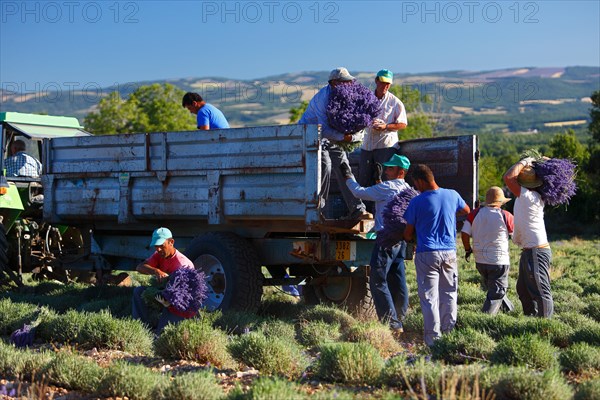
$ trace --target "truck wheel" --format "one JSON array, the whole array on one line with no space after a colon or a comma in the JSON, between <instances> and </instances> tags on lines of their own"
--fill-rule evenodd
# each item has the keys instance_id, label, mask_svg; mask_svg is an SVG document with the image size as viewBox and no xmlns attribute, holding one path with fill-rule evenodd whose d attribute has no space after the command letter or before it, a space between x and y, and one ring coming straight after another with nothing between
<instances>
[{"instance_id":1,"label":"truck wheel","mask_svg":"<svg viewBox=\"0 0 600 400\"><path fill-rule=\"evenodd\" d=\"M260 262L254 248L244 239L232 233L226 232L214 232L195 238L186 249L185 254L194 264L197 269L201 269L207 277L209 293L204 303L207 309L212 310L218 309L225 310L232 309L254 311L258 309L262 294L262 283L263 279Z\"/></svg>"},{"instance_id":2,"label":"truck wheel","mask_svg":"<svg viewBox=\"0 0 600 400\"><path fill-rule=\"evenodd\" d=\"M353 277L328 277L326 281L312 285L303 286L303 297L306 304L330 304L339 306L345 308L354 315L364 317L371 317L375 314L373 301L371 295L368 276L355 276Z\"/></svg>"}]
</instances>

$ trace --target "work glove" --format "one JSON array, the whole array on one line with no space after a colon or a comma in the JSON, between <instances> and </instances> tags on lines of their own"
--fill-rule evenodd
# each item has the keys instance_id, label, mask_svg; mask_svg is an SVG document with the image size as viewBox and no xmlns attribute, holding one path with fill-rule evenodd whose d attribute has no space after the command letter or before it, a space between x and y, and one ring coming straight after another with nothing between
<instances>
[{"instance_id":1,"label":"work glove","mask_svg":"<svg viewBox=\"0 0 600 400\"><path fill-rule=\"evenodd\" d=\"M346 178L354 177L353 176L350 166L346 163L345 162L340 164L340 168L343 176Z\"/></svg>"},{"instance_id":2,"label":"work glove","mask_svg":"<svg viewBox=\"0 0 600 400\"><path fill-rule=\"evenodd\" d=\"M375 163L374 168L373 175L373 179L374 179L376 183L382 181L383 166L379 163Z\"/></svg>"},{"instance_id":3,"label":"work glove","mask_svg":"<svg viewBox=\"0 0 600 400\"><path fill-rule=\"evenodd\" d=\"M470 249L465 252L465 259L468 263L470 261L470 257L473 252L472 249Z\"/></svg>"},{"instance_id":4,"label":"work glove","mask_svg":"<svg viewBox=\"0 0 600 400\"><path fill-rule=\"evenodd\" d=\"M158 294L155 296L155 300L162 304L164 307L168 307L171 305L170 302L165 299L162 295Z\"/></svg>"}]
</instances>

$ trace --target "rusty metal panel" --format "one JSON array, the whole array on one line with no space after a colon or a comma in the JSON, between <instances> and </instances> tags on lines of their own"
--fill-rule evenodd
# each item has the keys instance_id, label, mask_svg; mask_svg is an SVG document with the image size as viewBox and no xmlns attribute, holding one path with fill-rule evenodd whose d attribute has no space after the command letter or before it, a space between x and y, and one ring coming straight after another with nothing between
<instances>
[{"instance_id":1,"label":"rusty metal panel","mask_svg":"<svg viewBox=\"0 0 600 400\"><path fill-rule=\"evenodd\" d=\"M308 225L318 220L317 198L320 182L320 158L319 131L317 126L292 125L286 126L232 129L215 131L174 132L107 136L84 138L53 139L45 143L50 173L45 178L53 187L47 193L45 215L55 222L79 222L111 219L120 224L128 224L152 220L204 220L211 224L222 224L230 220L248 219L252 220L277 219L305 221Z\"/></svg>"},{"instance_id":2,"label":"rusty metal panel","mask_svg":"<svg viewBox=\"0 0 600 400\"><path fill-rule=\"evenodd\" d=\"M410 160L412 165L417 164L425 164L430 167L439 186L456 190L472 209L477 199L478 185L478 159L477 138L473 134L464 136L432 138L401 141L401 153L407 156ZM411 185L410 179L406 179Z\"/></svg>"}]
</instances>

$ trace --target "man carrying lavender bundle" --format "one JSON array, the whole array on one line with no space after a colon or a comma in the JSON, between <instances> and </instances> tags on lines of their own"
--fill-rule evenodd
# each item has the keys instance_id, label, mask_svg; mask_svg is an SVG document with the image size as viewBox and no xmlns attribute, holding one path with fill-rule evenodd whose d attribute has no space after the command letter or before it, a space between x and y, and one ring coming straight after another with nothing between
<instances>
[{"instance_id":1,"label":"man carrying lavender bundle","mask_svg":"<svg viewBox=\"0 0 600 400\"><path fill-rule=\"evenodd\" d=\"M136 287L133 292L132 307L132 315L134 319L138 319L151 325L151 308L159 307L162 311L156 328L156 333L160 334L166 325L170 323L175 324L185 319L195 317L206 295L206 282L204 274L195 270L193 262L175 248L173 236L169 228L161 227L153 232L150 247L154 247L155 253L135 268L137 272L148 275L153 275L159 285L167 283L161 291L155 287ZM153 294L148 300L148 293Z\"/></svg>"},{"instance_id":2,"label":"man carrying lavender bundle","mask_svg":"<svg viewBox=\"0 0 600 400\"><path fill-rule=\"evenodd\" d=\"M361 149L359 171L359 182L361 186L366 187L374 185L378 174L377 172L378 164L382 164L388 160L397 152L396 146L398 145L398 131L407 128L407 119L405 107L401 100L388 91L393 82L393 74L390 70L382 69L376 75L375 81L376 87L374 94L381 104L381 108L379 113L370 126L366 127L364 138L361 145ZM387 180L386 176L382 176L383 180Z\"/></svg>"},{"instance_id":3,"label":"man carrying lavender bundle","mask_svg":"<svg viewBox=\"0 0 600 400\"><path fill-rule=\"evenodd\" d=\"M550 271L552 259L552 254L546 232L544 221L544 205L556 206L567 203L576 192L575 178L576 174L575 165L568 159L548 159L534 150L529 150L525 157L508 169L502 178L509 189L516 197L514 208L514 225L513 242L522 248L519 264L519 271L517 283L517 290L525 315L549 318L553 315L554 307L550 283Z\"/></svg>"},{"instance_id":4,"label":"man carrying lavender bundle","mask_svg":"<svg viewBox=\"0 0 600 400\"><path fill-rule=\"evenodd\" d=\"M348 164L342 164L342 169L346 179L346 184L349 189L357 198L376 202L376 208L375 227L378 237L372 253L370 265L370 286L376 311L380 321L389 323L390 327L395 335L403 332L403 326L401 320L408 310L408 291L405 272L405 262L406 242L402 240L402 232L398 235L389 235L394 227L388 225L385 216L386 206L402 192L411 192L413 198L417 194L404 180L411 163L406 156L394 155L384 164L387 180L370 187L362 187L356 182ZM393 240L380 240L380 234L382 239L389 238Z\"/></svg>"},{"instance_id":5,"label":"man carrying lavender bundle","mask_svg":"<svg viewBox=\"0 0 600 400\"><path fill-rule=\"evenodd\" d=\"M352 195L344 183L345 180L340 167L343 163L348 165L348 159L345 148L353 143L358 143L362 137L362 129L372 124L372 119L377 115L380 106L378 101L370 90L359 83L355 82L355 78L350 74L346 68L340 67L331 71L327 86L323 87L311 100L305 112L298 122L302 124L320 124L322 137L321 145L322 151L322 159L321 163L322 173L320 200L320 209L324 208L329 192L331 174L333 173L339 185L341 193L349 211L347 219L356 220L370 217L363 202Z\"/></svg>"}]
</instances>

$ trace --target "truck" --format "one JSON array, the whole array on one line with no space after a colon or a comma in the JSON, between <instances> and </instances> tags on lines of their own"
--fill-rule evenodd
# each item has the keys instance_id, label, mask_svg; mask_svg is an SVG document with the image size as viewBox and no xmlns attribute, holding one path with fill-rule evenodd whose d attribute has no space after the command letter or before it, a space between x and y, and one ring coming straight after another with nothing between
<instances>
[{"instance_id":1,"label":"truck","mask_svg":"<svg viewBox=\"0 0 600 400\"><path fill-rule=\"evenodd\" d=\"M308 304L323 303L342 305L353 312L372 313L369 286L369 261L374 243L371 232L374 220L348 221L337 218L344 213L340 195L333 192L324 208L320 208L319 196L321 177L321 135L319 125L282 125L205 131L163 132L45 139L43 145L43 221L54 226L68 226L80 233L80 242L61 258L64 270L92 271L101 274L114 270L131 271L154 251L149 246L149 236L154 229L163 225L173 231L176 247L183 251L208 278L209 294L205 304L208 309L230 309L255 310L260 303L263 286L300 285L303 298ZM470 206L474 204L477 191L477 138L471 135L402 141L401 151L415 163L428 163L442 186L456 189ZM354 154L350 164L358 164Z\"/></svg>"},{"instance_id":2,"label":"truck","mask_svg":"<svg viewBox=\"0 0 600 400\"><path fill-rule=\"evenodd\" d=\"M4 172L0 176L0 278L6 277L20 286L23 272L33 272L35 276L44 276L62 279L66 277L57 258L69 253L67 249L79 246L72 239L75 231L66 226L49 224L43 220L43 190L40 177L18 176L6 176ZM28 114L13 112L0 112L0 135L0 164L3 170L12 143L16 140L24 141L26 154L39 160L42 153L42 142L45 138L89 136L75 117L66 117Z\"/></svg>"}]
</instances>

